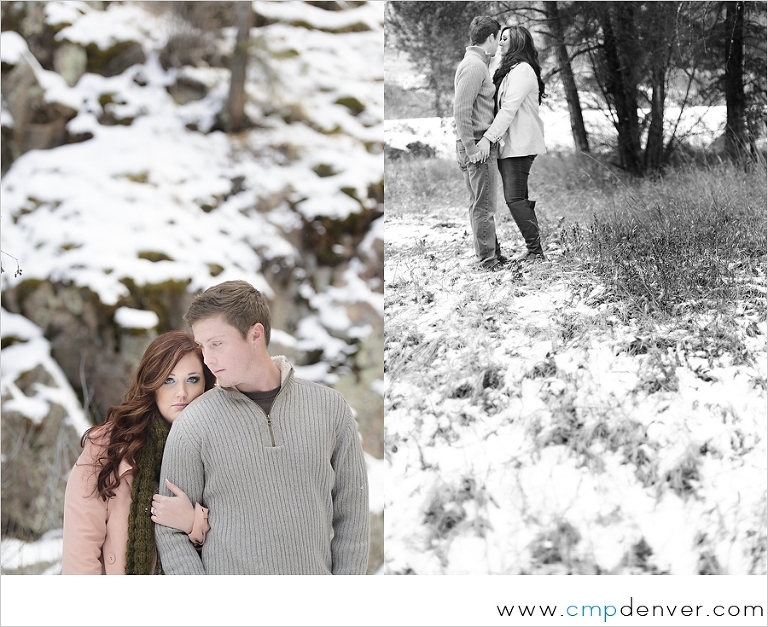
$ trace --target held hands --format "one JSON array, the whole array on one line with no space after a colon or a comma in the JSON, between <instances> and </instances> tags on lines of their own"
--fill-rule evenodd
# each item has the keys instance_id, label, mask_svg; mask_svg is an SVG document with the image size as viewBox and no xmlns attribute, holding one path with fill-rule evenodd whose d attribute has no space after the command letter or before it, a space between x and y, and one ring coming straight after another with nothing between
<instances>
[{"instance_id":1,"label":"held hands","mask_svg":"<svg viewBox=\"0 0 768 627\"><path fill-rule=\"evenodd\" d=\"M192 531L194 520L194 507L187 496L182 490L166 479L165 482L167 487L176 497L167 497L159 494L155 494L152 501L151 520L156 523L183 531L188 534Z\"/></svg>"},{"instance_id":2,"label":"held hands","mask_svg":"<svg viewBox=\"0 0 768 627\"><path fill-rule=\"evenodd\" d=\"M487 160L490 152L490 142L487 138L483 137L477 144L479 152L474 155L470 157L470 161L474 163L480 162L483 163Z\"/></svg>"}]
</instances>

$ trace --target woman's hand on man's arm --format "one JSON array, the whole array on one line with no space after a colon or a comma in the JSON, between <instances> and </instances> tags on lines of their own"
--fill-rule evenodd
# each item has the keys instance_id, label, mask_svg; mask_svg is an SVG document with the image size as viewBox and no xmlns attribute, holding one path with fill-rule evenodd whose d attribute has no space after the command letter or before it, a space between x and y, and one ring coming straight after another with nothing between
<instances>
[{"instance_id":1,"label":"woman's hand on man's arm","mask_svg":"<svg viewBox=\"0 0 768 627\"><path fill-rule=\"evenodd\" d=\"M184 491L166 479L166 486L175 496L168 497L158 494L154 495L152 503L152 514L151 518L153 522L169 527L183 531L188 534L192 532L194 523L195 509Z\"/></svg>"}]
</instances>

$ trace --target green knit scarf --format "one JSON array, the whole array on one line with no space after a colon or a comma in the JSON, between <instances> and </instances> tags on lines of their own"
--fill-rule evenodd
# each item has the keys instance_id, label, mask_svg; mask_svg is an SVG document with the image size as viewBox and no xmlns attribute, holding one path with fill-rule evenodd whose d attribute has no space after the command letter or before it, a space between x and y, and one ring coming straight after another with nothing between
<instances>
[{"instance_id":1,"label":"green knit scarf","mask_svg":"<svg viewBox=\"0 0 768 627\"><path fill-rule=\"evenodd\" d=\"M153 496L156 492L159 482L163 453L170 426L159 414L155 414L150 421L148 442L137 452L135 463L135 471L131 494L131 502L128 523L128 535L125 574L162 574L162 569L158 555L154 573L151 572L155 554L154 527L150 512Z\"/></svg>"}]
</instances>

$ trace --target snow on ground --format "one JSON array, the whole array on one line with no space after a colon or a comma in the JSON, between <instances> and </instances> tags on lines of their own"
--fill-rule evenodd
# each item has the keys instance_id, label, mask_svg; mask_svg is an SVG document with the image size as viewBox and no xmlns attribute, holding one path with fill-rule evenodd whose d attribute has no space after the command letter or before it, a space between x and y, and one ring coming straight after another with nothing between
<instances>
[{"instance_id":1,"label":"snow on ground","mask_svg":"<svg viewBox=\"0 0 768 627\"><path fill-rule=\"evenodd\" d=\"M149 311L138 310L126 307L120 307L115 312L114 320L121 327L127 329L143 329L147 330L156 328L159 323L159 318L156 313Z\"/></svg>"},{"instance_id":2,"label":"snow on ground","mask_svg":"<svg viewBox=\"0 0 768 627\"><path fill-rule=\"evenodd\" d=\"M60 574L61 568L63 529L49 531L38 542L28 543L12 538L4 538L1 543L2 565L2 570L16 570L42 563L51 563L51 567L41 574L47 575Z\"/></svg>"},{"instance_id":3,"label":"snow on ground","mask_svg":"<svg viewBox=\"0 0 768 627\"><path fill-rule=\"evenodd\" d=\"M712 360L685 348L686 332L658 327L670 347L666 352L637 350L639 329L624 323L597 280L583 275L575 285L561 256L553 251L549 261L528 271L489 273L473 269L464 207L441 207L438 214L389 213L386 217L385 451L388 464L385 537L387 573L429 574L695 574L704 572L765 573L767 447L765 434L767 365L765 318L736 305L735 312L760 331L741 337L752 359L737 366L729 353ZM508 221L502 224L501 239L509 242L515 229ZM585 330L568 341L562 331L569 327ZM705 315L697 321L701 329L712 323Z\"/></svg>"},{"instance_id":4,"label":"snow on ground","mask_svg":"<svg viewBox=\"0 0 768 627\"><path fill-rule=\"evenodd\" d=\"M752 359L735 367L733 355L724 354L713 362L684 348L686 334L674 328L656 330L670 345L665 354L636 352L638 329L621 323L606 300L605 289L589 276L580 291L557 270L558 257L537 276L490 277L470 271L464 207L441 208L441 216L387 216L385 385L387 481L386 571L392 573L695 573L699 572L762 573L766 572L766 322L736 304L733 315L760 331L741 338ZM387 145L402 150L416 142L432 146L439 158L454 160L455 138L450 117L384 121ZM725 107L665 108L665 130L695 147L709 147L724 131ZM541 108L549 151L574 151L567 109L545 106ZM615 136L609 115L589 108L583 115L593 147ZM398 66L388 65L387 78L409 89L425 85L402 58ZM585 321L591 332L568 343L558 340L559 329ZM677 381L677 389L664 389L667 376ZM702 317L700 329L714 322Z\"/></svg>"},{"instance_id":5,"label":"snow on ground","mask_svg":"<svg viewBox=\"0 0 768 627\"><path fill-rule=\"evenodd\" d=\"M65 408L70 422L80 436L91 426L84 413L78 399L61 369L50 354L50 344L44 337L41 329L22 316L11 313L2 308L0 312L2 323L0 330L4 343L10 343L2 351L2 360L0 360L0 396L10 395L12 399L4 402L3 406L6 411L17 411L39 424L49 412L49 403L56 403ZM31 371L40 365L51 377L56 386L36 384L35 396L27 396L16 386L15 382L21 374Z\"/></svg>"}]
</instances>

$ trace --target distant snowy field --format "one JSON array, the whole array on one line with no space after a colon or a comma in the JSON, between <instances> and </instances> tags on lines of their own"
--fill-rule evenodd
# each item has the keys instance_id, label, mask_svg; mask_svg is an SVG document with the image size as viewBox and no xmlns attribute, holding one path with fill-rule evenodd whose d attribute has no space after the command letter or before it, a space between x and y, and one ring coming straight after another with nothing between
<instances>
[{"instance_id":1,"label":"distant snowy field","mask_svg":"<svg viewBox=\"0 0 768 627\"><path fill-rule=\"evenodd\" d=\"M409 143L421 142L434 148L438 157L453 158L455 154L455 134L453 128L453 118L432 118L385 120L384 125L387 145L405 151ZM689 145L701 148L710 146L725 130L726 110L724 106L714 107L691 107L686 109L681 117L679 108L667 108L665 112L667 132L671 130L678 119L677 135L684 138ZM575 150L568 109L541 107L540 114L544 124L546 145L549 152L567 152ZM591 145L596 148L616 135L608 112L594 110L584 110L583 115Z\"/></svg>"}]
</instances>

